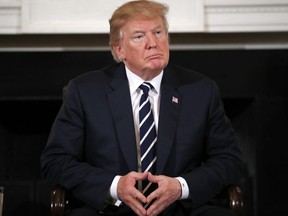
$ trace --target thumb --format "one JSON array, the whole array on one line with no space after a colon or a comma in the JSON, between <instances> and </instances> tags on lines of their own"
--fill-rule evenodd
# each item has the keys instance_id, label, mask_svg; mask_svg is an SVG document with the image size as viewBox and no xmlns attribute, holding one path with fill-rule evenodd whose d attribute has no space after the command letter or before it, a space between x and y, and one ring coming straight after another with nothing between
<instances>
[{"instance_id":1,"label":"thumb","mask_svg":"<svg viewBox=\"0 0 288 216\"><path fill-rule=\"evenodd\" d=\"M158 176L157 175L153 175L150 171L148 174L148 179L147 177L148 181L149 181L153 183L157 183L158 181Z\"/></svg>"},{"instance_id":2,"label":"thumb","mask_svg":"<svg viewBox=\"0 0 288 216\"><path fill-rule=\"evenodd\" d=\"M134 174L134 178L137 180L143 180L148 178L148 173L146 172L147 173L142 173L138 172Z\"/></svg>"}]
</instances>

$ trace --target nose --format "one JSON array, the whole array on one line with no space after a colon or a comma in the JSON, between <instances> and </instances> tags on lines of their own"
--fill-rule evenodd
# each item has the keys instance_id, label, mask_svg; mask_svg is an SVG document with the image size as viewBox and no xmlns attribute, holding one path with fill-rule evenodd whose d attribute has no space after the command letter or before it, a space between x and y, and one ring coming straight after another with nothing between
<instances>
[{"instance_id":1,"label":"nose","mask_svg":"<svg viewBox=\"0 0 288 216\"><path fill-rule=\"evenodd\" d=\"M147 42L146 42L148 50L149 49L158 47L157 46L157 42L154 34L148 34L146 40L147 38Z\"/></svg>"}]
</instances>

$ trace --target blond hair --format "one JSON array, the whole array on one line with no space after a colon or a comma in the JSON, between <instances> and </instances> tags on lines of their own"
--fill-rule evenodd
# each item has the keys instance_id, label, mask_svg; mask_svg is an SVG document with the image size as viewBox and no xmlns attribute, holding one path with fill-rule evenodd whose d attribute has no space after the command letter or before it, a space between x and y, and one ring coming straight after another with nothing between
<instances>
[{"instance_id":1,"label":"blond hair","mask_svg":"<svg viewBox=\"0 0 288 216\"><path fill-rule=\"evenodd\" d=\"M166 15L169 9L167 5L150 0L133 0L135 1L130 1L124 4L114 11L112 16L109 21L110 27L110 33L109 44L111 48L112 55L117 62L122 61L118 57L113 48L114 45L118 45L120 43L121 35L121 30L124 25L130 20L142 18L155 18L159 17L162 19L164 26L166 32L168 33L168 24L167 20Z\"/></svg>"}]
</instances>

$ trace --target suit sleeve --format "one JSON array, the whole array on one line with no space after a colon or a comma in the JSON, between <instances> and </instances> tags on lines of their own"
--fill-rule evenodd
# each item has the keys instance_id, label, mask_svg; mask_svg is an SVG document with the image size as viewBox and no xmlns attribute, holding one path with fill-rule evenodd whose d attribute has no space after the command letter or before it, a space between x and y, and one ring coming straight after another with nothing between
<instances>
[{"instance_id":1,"label":"suit sleeve","mask_svg":"<svg viewBox=\"0 0 288 216\"><path fill-rule=\"evenodd\" d=\"M50 182L53 184L59 184L73 193L81 200L87 204L97 209L101 208L107 198L110 186L115 174L94 166L92 166L86 162L84 157L85 135L86 128L85 127L85 116L81 102L79 91L73 81L71 81L68 86L63 103L57 116L52 126L46 147L42 153L41 158L41 167L43 175Z\"/></svg>"},{"instance_id":2,"label":"suit sleeve","mask_svg":"<svg viewBox=\"0 0 288 216\"><path fill-rule=\"evenodd\" d=\"M232 127L230 120L226 117L224 109L216 83L212 82L210 89L210 93L207 97L209 98L207 121L204 134L204 159L200 166L187 173L182 176L187 182L189 187L189 199L185 201L187 205L197 206L207 202L216 195L225 187L231 184L239 184L243 170L243 160L241 151L239 141Z\"/></svg>"}]
</instances>

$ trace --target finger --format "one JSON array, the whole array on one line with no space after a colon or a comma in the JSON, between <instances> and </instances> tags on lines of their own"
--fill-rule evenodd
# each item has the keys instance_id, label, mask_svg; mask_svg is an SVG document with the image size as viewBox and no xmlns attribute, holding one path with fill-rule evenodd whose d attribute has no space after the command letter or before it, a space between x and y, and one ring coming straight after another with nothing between
<instances>
[{"instance_id":1,"label":"finger","mask_svg":"<svg viewBox=\"0 0 288 216\"><path fill-rule=\"evenodd\" d=\"M144 207L143 206L143 200L142 202L141 198L137 197L137 195L134 197L132 197L130 198L128 203L125 203L138 215L146 215L146 211ZM140 196L143 196L145 199L146 201L146 198L140 193L139 197Z\"/></svg>"},{"instance_id":2,"label":"finger","mask_svg":"<svg viewBox=\"0 0 288 216\"><path fill-rule=\"evenodd\" d=\"M146 207L146 211L147 215L152 216L160 214L168 205L165 205L163 201L159 198L155 200L154 200L150 206L149 204L147 209Z\"/></svg>"},{"instance_id":3,"label":"finger","mask_svg":"<svg viewBox=\"0 0 288 216\"><path fill-rule=\"evenodd\" d=\"M137 193L136 191L134 197L136 199L143 204L147 203L147 199L141 192L136 189Z\"/></svg>"},{"instance_id":4,"label":"finger","mask_svg":"<svg viewBox=\"0 0 288 216\"><path fill-rule=\"evenodd\" d=\"M145 216L146 214L146 209L144 209L143 205L140 203L136 204L136 205L132 207L130 206L131 209L138 215Z\"/></svg>"},{"instance_id":5,"label":"finger","mask_svg":"<svg viewBox=\"0 0 288 216\"><path fill-rule=\"evenodd\" d=\"M150 203L156 199L159 199L161 196L161 192L159 188L157 188L157 189L150 193L148 197L146 199L147 204L150 204ZM146 204L146 209L147 207L147 206Z\"/></svg>"}]
</instances>

